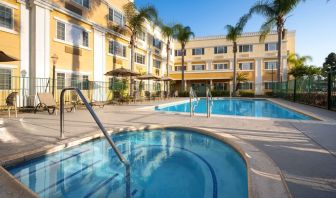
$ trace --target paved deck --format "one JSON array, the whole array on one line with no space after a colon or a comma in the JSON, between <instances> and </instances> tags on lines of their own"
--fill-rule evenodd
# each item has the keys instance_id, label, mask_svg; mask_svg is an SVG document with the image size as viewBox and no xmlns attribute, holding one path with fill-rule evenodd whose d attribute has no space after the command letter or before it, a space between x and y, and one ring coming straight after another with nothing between
<instances>
[{"instance_id":1,"label":"paved deck","mask_svg":"<svg viewBox=\"0 0 336 198\"><path fill-rule=\"evenodd\" d=\"M277 102L317 116L325 121L294 121L267 119L248 119L240 117L215 117L207 118L203 116L198 116L191 118L187 115L171 113L156 112L149 107L168 101L161 101L121 106L107 106L103 109L97 109L96 111L101 120L107 128L138 127L151 124L198 127L212 129L219 133L228 133L249 142L270 156L281 170L293 197L314 198L320 198L336 197L336 113L322 109L275 99ZM15 154L49 145L57 145L59 134L59 116L51 116L46 113L36 114L19 114L19 118L13 119L0 118L0 161L6 159ZM75 138L84 134L99 130L86 110L79 110L74 113L65 113L65 134L67 138Z\"/></svg>"}]
</instances>

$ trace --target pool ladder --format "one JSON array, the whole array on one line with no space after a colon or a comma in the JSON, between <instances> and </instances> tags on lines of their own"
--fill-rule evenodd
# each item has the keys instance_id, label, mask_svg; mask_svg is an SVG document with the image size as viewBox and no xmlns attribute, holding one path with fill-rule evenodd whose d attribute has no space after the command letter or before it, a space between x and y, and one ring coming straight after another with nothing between
<instances>
[{"instance_id":1,"label":"pool ladder","mask_svg":"<svg viewBox=\"0 0 336 198\"><path fill-rule=\"evenodd\" d=\"M194 91L192 87L191 86L189 91L190 107L190 117L194 116L195 109L198 104L199 100L199 99ZM196 101L196 103L193 102Z\"/></svg>"},{"instance_id":2,"label":"pool ladder","mask_svg":"<svg viewBox=\"0 0 336 198\"><path fill-rule=\"evenodd\" d=\"M76 92L81 99L87 109L104 135L107 140L112 148L116 154L119 160L122 164L124 164L126 171L125 177L126 185L126 197L129 198L131 197L130 186L130 165L128 161L126 159L121 153L113 141L110 137L107 131L96 114L93 109L84 96L81 91L77 88L73 88L69 87L71 88L65 88L61 91L60 102L61 100L60 107L60 139L64 139L65 138L64 133L64 95L66 91L76 91Z\"/></svg>"},{"instance_id":3,"label":"pool ladder","mask_svg":"<svg viewBox=\"0 0 336 198\"><path fill-rule=\"evenodd\" d=\"M208 86L206 89L206 100L207 112L207 116L209 119L211 115L211 111L213 106L213 99L210 88Z\"/></svg>"}]
</instances>

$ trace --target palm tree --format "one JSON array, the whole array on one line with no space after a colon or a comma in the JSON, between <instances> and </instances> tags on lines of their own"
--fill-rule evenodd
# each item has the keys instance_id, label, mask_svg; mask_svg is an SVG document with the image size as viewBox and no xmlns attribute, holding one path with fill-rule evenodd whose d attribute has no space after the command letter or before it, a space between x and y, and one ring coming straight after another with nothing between
<instances>
[{"instance_id":1,"label":"palm tree","mask_svg":"<svg viewBox=\"0 0 336 198\"><path fill-rule=\"evenodd\" d=\"M280 74L280 69L282 61L282 41L285 37L286 29L284 28L286 20L288 16L295 8L300 2L305 0L274 0L270 1L266 0L261 0L256 3L250 10L248 16L250 16L254 13L260 14L266 17L266 21L262 24L261 29L261 34L260 39L261 41L265 40L267 34L275 27L277 27L278 41L278 58L277 77L277 81L280 82L281 75Z\"/></svg>"},{"instance_id":2,"label":"palm tree","mask_svg":"<svg viewBox=\"0 0 336 198\"><path fill-rule=\"evenodd\" d=\"M157 12L155 8L155 7L149 5L138 9L133 2L128 2L123 8L126 19L125 29L130 35L131 60L131 70L134 71L134 66L135 56L134 56L136 44L137 37L137 33L141 32L143 29L144 24L146 20L154 22L157 21ZM132 95L133 86L131 86L130 94L131 93Z\"/></svg>"},{"instance_id":3,"label":"palm tree","mask_svg":"<svg viewBox=\"0 0 336 198\"><path fill-rule=\"evenodd\" d=\"M227 32L226 39L233 42L233 52L234 56L233 71L233 96L237 95L236 94L236 90L237 80L236 74L237 64L237 59L236 55L238 50L237 41L238 37L239 37L242 35L244 26L245 26L249 17L248 15L241 17L239 21L235 26L229 25L226 26Z\"/></svg>"},{"instance_id":4,"label":"palm tree","mask_svg":"<svg viewBox=\"0 0 336 198\"><path fill-rule=\"evenodd\" d=\"M175 34L177 27L176 25L168 25L162 24L161 27L161 32L163 37L167 40L166 47L166 54L167 52L166 60L167 58L166 67L166 76L169 77L169 69L170 55L171 47L170 45ZM169 85L167 80L167 90L169 93Z\"/></svg>"},{"instance_id":5,"label":"palm tree","mask_svg":"<svg viewBox=\"0 0 336 198\"><path fill-rule=\"evenodd\" d=\"M236 78L237 82L237 87L236 85L235 91L238 91L240 87L240 84L248 81L248 73L244 72L240 73L239 72Z\"/></svg>"},{"instance_id":6,"label":"palm tree","mask_svg":"<svg viewBox=\"0 0 336 198\"><path fill-rule=\"evenodd\" d=\"M182 66L181 70L182 74L182 91L185 91L185 87L184 72L185 67L184 64L184 57L186 53L185 49L186 45L190 40L193 37L195 37L194 33L192 32L190 27L188 26L184 26L180 24L179 24L175 26L176 28L176 32L175 36L178 41L179 42L181 46L182 58Z\"/></svg>"},{"instance_id":7,"label":"palm tree","mask_svg":"<svg viewBox=\"0 0 336 198\"><path fill-rule=\"evenodd\" d=\"M291 64L292 67L289 72L289 75L292 75L295 79L303 76L308 74L309 73L308 68L306 65L307 60L308 61L310 61L313 59L309 56L301 56L297 54L290 54L288 58L287 59L288 63Z\"/></svg>"}]
</instances>

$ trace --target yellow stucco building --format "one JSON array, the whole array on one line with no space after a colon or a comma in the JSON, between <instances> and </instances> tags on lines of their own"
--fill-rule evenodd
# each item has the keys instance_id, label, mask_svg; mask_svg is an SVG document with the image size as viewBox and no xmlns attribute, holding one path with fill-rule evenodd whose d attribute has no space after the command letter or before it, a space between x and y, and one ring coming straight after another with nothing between
<instances>
[{"instance_id":1,"label":"yellow stucco building","mask_svg":"<svg viewBox=\"0 0 336 198\"><path fill-rule=\"evenodd\" d=\"M221 90L232 90L233 68L234 58L232 41L228 41L225 35L219 36L199 37L193 39L187 43L185 58L185 82L187 88L191 86L198 90L205 90L205 87L210 85L212 89ZM240 90L249 90L254 91L256 95L261 95L270 90L272 85L272 81L276 82L277 71L276 67L277 63L277 36L276 32L271 32L266 38L265 42L260 42L260 33L246 33L239 37L237 41L238 46L237 59L237 73L245 73L249 81L241 84ZM295 53L295 31L289 31L283 41L282 50L283 65L281 69L281 76L283 81L287 81L287 74L288 70L287 59L288 54ZM177 81L175 86L178 90L181 86L181 70L182 66L181 59L182 51L179 43L175 41L175 56L174 67L171 68L170 76Z\"/></svg>"},{"instance_id":2,"label":"yellow stucco building","mask_svg":"<svg viewBox=\"0 0 336 198\"><path fill-rule=\"evenodd\" d=\"M44 90L44 86L49 86L52 75L53 61L52 56L56 55L58 59L56 65L57 88L71 85L73 81L79 82L84 81L109 82L111 77L103 75L108 71L122 67L130 69L130 36L126 33L117 33L112 27L125 25L126 20L123 11L123 6L133 0L33 0L22 1L17 0L0 0L0 50L11 56L21 59L17 62L0 63L0 90L3 100L10 90L16 90L23 86L23 80L15 82L14 77L24 76L30 79L24 86L29 88L19 95L33 95L37 92ZM146 22L143 32L139 33L136 45L134 70L140 73L151 73L160 76L166 73L166 54L165 40L161 35L160 29ZM173 55L169 63L173 65Z\"/></svg>"}]
</instances>

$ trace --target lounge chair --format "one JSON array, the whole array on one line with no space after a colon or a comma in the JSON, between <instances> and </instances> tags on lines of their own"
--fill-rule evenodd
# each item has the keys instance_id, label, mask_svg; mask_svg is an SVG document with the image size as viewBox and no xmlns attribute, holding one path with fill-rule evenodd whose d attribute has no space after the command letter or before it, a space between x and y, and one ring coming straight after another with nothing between
<instances>
[{"instance_id":1,"label":"lounge chair","mask_svg":"<svg viewBox=\"0 0 336 198\"><path fill-rule=\"evenodd\" d=\"M8 110L8 116L10 119L11 115L10 111L13 106L15 112L16 118L17 116L17 109L16 98L18 93L17 92L13 92L9 94L6 99L6 106Z\"/></svg>"},{"instance_id":2,"label":"lounge chair","mask_svg":"<svg viewBox=\"0 0 336 198\"><path fill-rule=\"evenodd\" d=\"M45 110L51 115L55 113L57 116L57 109L59 109L59 107L56 102L52 94L50 93L37 93L37 96L39 100L39 102L35 108L34 111L35 114L39 108L43 108L41 109ZM66 104L65 103L64 108L67 112L70 112L74 110L74 105L72 104Z\"/></svg>"},{"instance_id":3,"label":"lounge chair","mask_svg":"<svg viewBox=\"0 0 336 198\"><path fill-rule=\"evenodd\" d=\"M105 105L109 103L106 101L102 101L90 100L88 96L89 96L87 92L82 92L84 96L90 105L91 107L95 107L96 106L100 108L104 108Z\"/></svg>"},{"instance_id":4,"label":"lounge chair","mask_svg":"<svg viewBox=\"0 0 336 198\"><path fill-rule=\"evenodd\" d=\"M135 91L133 95L134 95L132 99L132 100L134 103L138 102L142 102L143 101L143 97L142 99L141 95L139 91Z\"/></svg>"}]
</instances>

